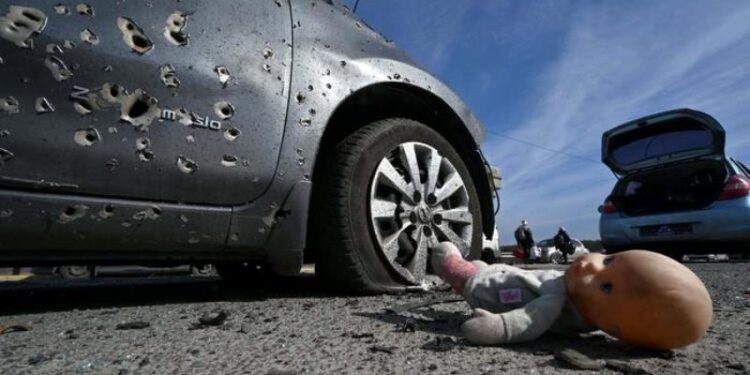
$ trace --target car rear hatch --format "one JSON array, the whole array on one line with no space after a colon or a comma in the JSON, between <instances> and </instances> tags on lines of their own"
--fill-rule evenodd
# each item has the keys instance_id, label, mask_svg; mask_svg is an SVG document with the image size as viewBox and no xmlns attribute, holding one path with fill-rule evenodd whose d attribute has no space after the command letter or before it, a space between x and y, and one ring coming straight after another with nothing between
<instances>
[{"instance_id":1,"label":"car rear hatch","mask_svg":"<svg viewBox=\"0 0 750 375\"><path fill-rule=\"evenodd\" d=\"M704 113L687 109L680 109L660 113L635 120L616 127L604 133L602 139L602 160L615 174L622 176L645 170L693 160L709 158L718 160L724 158L725 132L719 123L712 117Z\"/></svg>"},{"instance_id":2,"label":"car rear hatch","mask_svg":"<svg viewBox=\"0 0 750 375\"><path fill-rule=\"evenodd\" d=\"M724 154L725 134L720 124L712 117L704 113L686 109L680 109L656 114L625 123L604 133L602 141L602 160L620 179L604 206L604 213L620 212L633 216L701 209L706 207L721 197L729 176Z\"/></svg>"}]
</instances>

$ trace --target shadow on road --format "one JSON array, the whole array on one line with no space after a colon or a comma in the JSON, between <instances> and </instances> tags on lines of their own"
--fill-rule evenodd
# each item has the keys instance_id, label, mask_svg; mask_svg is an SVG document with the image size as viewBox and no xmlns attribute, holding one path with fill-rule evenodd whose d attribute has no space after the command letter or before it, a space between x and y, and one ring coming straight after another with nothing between
<instances>
[{"instance_id":1,"label":"shadow on road","mask_svg":"<svg viewBox=\"0 0 750 375\"><path fill-rule=\"evenodd\" d=\"M549 356L557 350L565 348L571 348L591 358L606 360L628 360L648 358L654 358L671 359L676 353L672 351L661 351L635 347L608 336L600 332L574 337L569 337L548 333L538 339L531 342L503 346L504 349L511 350L521 354L525 354L537 356ZM394 331L402 331L406 325L415 330L433 334L439 337L449 337L454 340L447 346L464 347L473 347L477 346L463 338L460 329L461 324L470 317L469 312L444 311L438 307L417 309L404 313L355 313L357 315L380 321L392 325ZM425 345L424 349L438 351L449 350L449 348L441 348L439 342L437 346L432 342ZM559 367L554 360L550 360L549 365L555 368Z\"/></svg>"},{"instance_id":2,"label":"shadow on road","mask_svg":"<svg viewBox=\"0 0 750 375\"><path fill-rule=\"evenodd\" d=\"M214 301L258 301L281 298L309 297L331 295L324 288L319 286L311 275L299 276L300 277L255 279L241 282L226 282L217 277L161 277L139 278L107 278L87 280L64 280L55 278L35 279L17 282L0 282L0 316L79 309L110 308L115 307L171 304Z\"/></svg>"}]
</instances>

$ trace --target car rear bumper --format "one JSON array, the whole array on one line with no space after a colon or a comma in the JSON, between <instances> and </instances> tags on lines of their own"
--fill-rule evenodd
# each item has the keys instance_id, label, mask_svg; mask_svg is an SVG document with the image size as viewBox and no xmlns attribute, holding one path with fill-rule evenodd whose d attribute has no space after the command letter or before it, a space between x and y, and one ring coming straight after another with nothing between
<instances>
[{"instance_id":1,"label":"car rear bumper","mask_svg":"<svg viewBox=\"0 0 750 375\"><path fill-rule=\"evenodd\" d=\"M750 197L716 202L707 208L700 210L632 217L627 216L620 213L602 214L600 218L600 235L603 245L607 248L662 246L677 243L692 246L702 245L715 248L717 244L741 244L750 243Z\"/></svg>"}]
</instances>

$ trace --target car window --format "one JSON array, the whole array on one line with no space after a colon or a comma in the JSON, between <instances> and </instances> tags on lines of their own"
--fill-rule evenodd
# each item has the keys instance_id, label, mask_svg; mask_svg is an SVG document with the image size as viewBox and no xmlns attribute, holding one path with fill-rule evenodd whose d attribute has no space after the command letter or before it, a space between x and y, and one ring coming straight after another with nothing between
<instances>
[{"instance_id":1,"label":"car window","mask_svg":"<svg viewBox=\"0 0 750 375\"><path fill-rule=\"evenodd\" d=\"M671 154L678 152L710 148L714 146L713 134L708 129L695 129L693 130L684 130L661 133L648 136L631 141L615 147L612 151L612 156L617 163L624 166L634 164L641 161Z\"/></svg>"},{"instance_id":2,"label":"car window","mask_svg":"<svg viewBox=\"0 0 750 375\"><path fill-rule=\"evenodd\" d=\"M545 239L547 240L540 241L538 244L538 246L543 247L548 247L553 246L553 241L550 239Z\"/></svg>"}]
</instances>

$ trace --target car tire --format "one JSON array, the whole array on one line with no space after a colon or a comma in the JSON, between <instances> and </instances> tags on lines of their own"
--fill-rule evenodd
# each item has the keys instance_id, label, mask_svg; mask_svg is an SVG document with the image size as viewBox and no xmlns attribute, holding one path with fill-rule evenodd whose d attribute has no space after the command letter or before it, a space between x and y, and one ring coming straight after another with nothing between
<instances>
[{"instance_id":1,"label":"car tire","mask_svg":"<svg viewBox=\"0 0 750 375\"><path fill-rule=\"evenodd\" d=\"M208 263L203 265L195 266L196 265L191 266L191 276L203 277L216 276L217 272L213 264Z\"/></svg>"},{"instance_id":2,"label":"car tire","mask_svg":"<svg viewBox=\"0 0 750 375\"><path fill-rule=\"evenodd\" d=\"M58 268L58 272L62 278L67 279L88 279L92 277L92 269L87 266L74 265L72 266L62 266Z\"/></svg>"},{"instance_id":3,"label":"car tire","mask_svg":"<svg viewBox=\"0 0 750 375\"><path fill-rule=\"evenodd\" d=\"M442 240L459 237L462 241L456 241L467 259L477 259L481 253L482 241L482 220L478 196L470 174L460 156L448 141L436 131L421 123L412 120L396 118L374 122L359 129L338 143L318 166L311 206L310 241L316 252L316 277L328 286L349 292L365 293L396 292L423 282L429 263L427 248ZM415 160L420 181L427 179L423 192L433 183L427 176L436 175L434 194L408 196L412 171L402 160ZM448 198L442 197L459 181L463 184ZM402 189L394 189L390 181L400 179L392 174L399 173ZM424 155L430 155L429 162L438 172L430 174ZM471 224L455 223L458 213L461 220L470 220ZM447 214L452 203L458 208ZM387 210L380 210L380 204L387 206ZM413 208L402 208L414 202ZM395 205L393 215L388 214ZM378 194L386 194L386 199Z\"/></svg>"}]
</instances>

